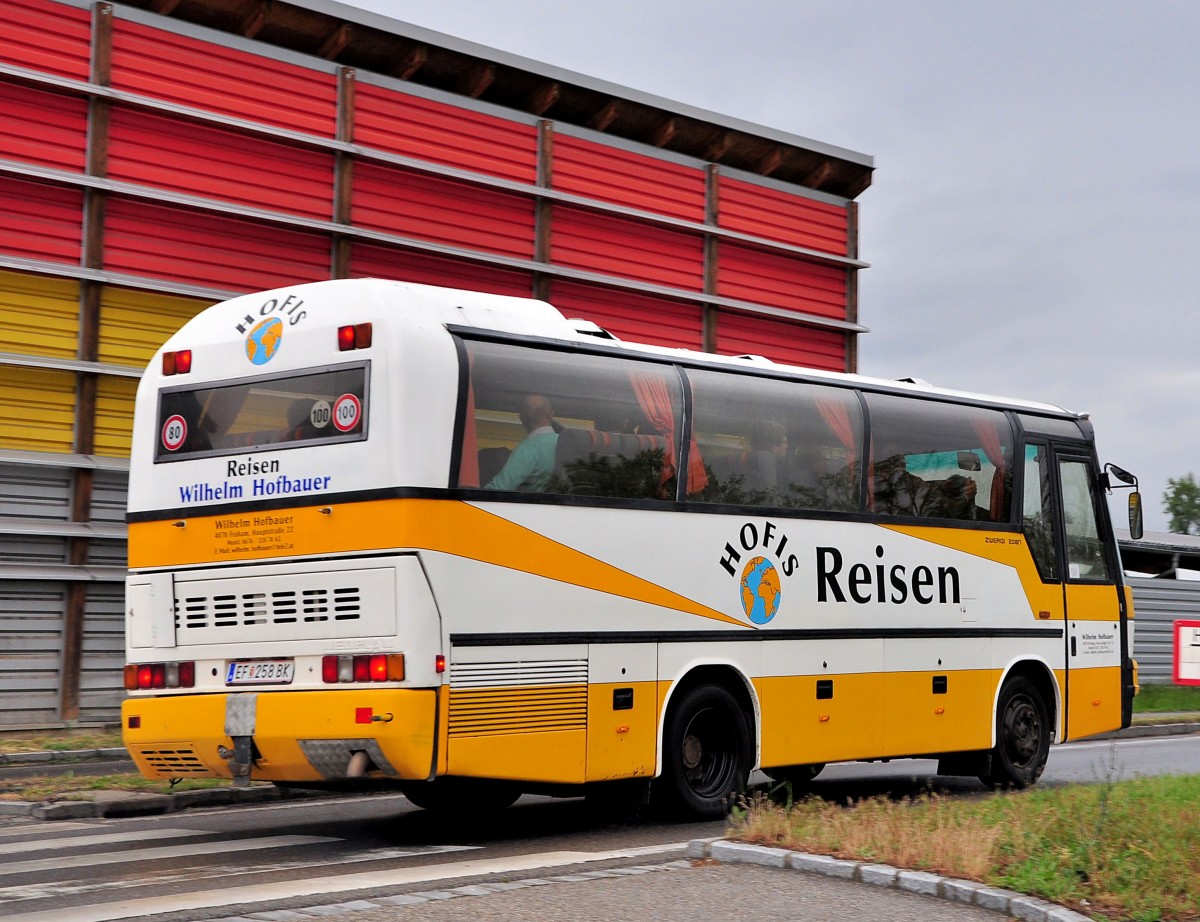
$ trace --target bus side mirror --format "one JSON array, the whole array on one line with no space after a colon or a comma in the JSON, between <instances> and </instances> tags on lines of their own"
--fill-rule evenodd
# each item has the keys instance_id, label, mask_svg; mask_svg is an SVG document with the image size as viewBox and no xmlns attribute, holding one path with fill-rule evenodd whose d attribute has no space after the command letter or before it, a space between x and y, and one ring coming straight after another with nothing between
<instances>
[{"instance_id":1,"label":"bus side mirror","mask_svg":"<svg viewBox=\"0 0 1200 922\"><path fill-rule=\"evenodd\" d=\"M1143 538L1143 522L1141 498L1140 492L1136 490L1129 495L1128 502L1128 509L1129 527L1130 535L1133 540L1137 540Z\"/></svg>"}]
</instances>

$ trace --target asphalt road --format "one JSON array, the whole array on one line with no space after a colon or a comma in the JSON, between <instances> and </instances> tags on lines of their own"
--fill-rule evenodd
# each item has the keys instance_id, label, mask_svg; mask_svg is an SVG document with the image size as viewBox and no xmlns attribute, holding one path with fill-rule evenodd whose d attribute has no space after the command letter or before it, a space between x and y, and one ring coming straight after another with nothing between
<instances>
[{"instance_id":1,"label":"asphalt road","mask_svg":"<svg viewBox=\"0 0 1200 922\"><path fill-rule=\"evenodd\" d=\"M1000 918L975 908L795 871L681 862L688 840L721 836L724 823L670 823L641 811L597 810L580 801L527 797L491 822L452 823L416 809L396 794L189 811L152 817L64 822L6 821L0 825L0 919L11 922L94 922L131 917L180 922L215 919L290 922L338 912L357 922L411 919L615 919L632 917L692 921L700 910L727 919L891 918L895 920ZM1200 733L1188 736L1077 743L1053 749L1043 783L1052 784L1196 771L1200 763ZM907 796L928 790L976 797L986 789L973 779L937 779L932 761L830 766L813 787L826 797Z\"/></svg>"}]
</instances>

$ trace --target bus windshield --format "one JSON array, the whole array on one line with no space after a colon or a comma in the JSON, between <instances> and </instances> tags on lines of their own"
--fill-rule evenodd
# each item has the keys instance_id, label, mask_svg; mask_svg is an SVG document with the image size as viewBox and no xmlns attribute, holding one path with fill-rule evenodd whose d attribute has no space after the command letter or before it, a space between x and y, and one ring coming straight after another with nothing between
<instances>
[{"instance_id":1,"label":"bus windshield","mask_svg":"<svg viewBox=\"0 0 1200 922\"><path fill-rule=\"evenodd\" d=\"M255 378L212 386L164 390L160 395L158 423L160 436L156 449L155 462L232 453L296 443L351 441L365 438L367 364L308 371L269 378Z\"/></svg>"}]
</instances>

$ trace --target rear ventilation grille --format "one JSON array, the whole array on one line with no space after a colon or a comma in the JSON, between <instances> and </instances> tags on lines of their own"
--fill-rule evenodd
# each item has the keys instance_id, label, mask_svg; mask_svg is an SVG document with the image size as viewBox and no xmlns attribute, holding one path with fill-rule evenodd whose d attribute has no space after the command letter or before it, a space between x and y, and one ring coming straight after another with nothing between
<instances>
[{"instance_id":1,"label":"rear ventilation grille","mask_svg":"<svg viewBox=\"0 0 1200 922\"><path fill-rule=\"evenodd\" d=\"M236 628L257 625L283 625L354 621L362 617L362 593L359 587L318 588L300 590L250 591L235 593L184 595L176 598L176 625L179 629Z\"/></svg>"},{"instance_id":2,"label":"rear ventilation grille","mask_svg":"<svg viewBox=\"0 0 1200 922\"><path fill-rule=\"evenodd\" d=\"M186 775L199 775L212 776L212 772L203 764L192 748L175 748L165 749L139 748L137 752L151 770L155 772L161 777L176 777Z\"/></svg>"},{"instance_id":3,"label":"rear ventilation grille","mask_svg":"<svg viewBox=\"0 0 1200 922\"><path fill-rule=\"evenodd\" d=\"M587 660L549 660L526 662L461 663L452 665L449 704L449 737L461 737L521 734L570 730L585 730L587 725L588 665Z\"/></svg>"}]
</instances>

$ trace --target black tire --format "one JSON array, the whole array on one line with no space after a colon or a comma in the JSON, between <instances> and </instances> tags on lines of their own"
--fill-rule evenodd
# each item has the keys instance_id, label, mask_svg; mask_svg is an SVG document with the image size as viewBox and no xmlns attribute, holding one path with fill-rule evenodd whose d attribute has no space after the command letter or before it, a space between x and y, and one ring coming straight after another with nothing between
<instances>
[{"instance_id":1,"label":"black tire","mask_svg":"<svg viewBox=\"0 0 1200 922\"><path fill-rule=\"evenodd\" d=\"M462 816L476 816L500 812L511 806L521 795L520 788L508 783L479 779L445 777L425 782L405 782L400 785L401 792L417 807L432 812Z\"/></svg>"},{"instance_id":2,"label":"black tire","mask_svg":"<svg viewBox=\"0 0 1200 922\"><path fill-rule=\"evenodd\" d=\"M1023 789L1037 781L1044 769L1048 756L1051 732L1048 708L1034 684L1024 676L1017 676L1006 682L1001 691L996 718L996 743L990 754L990 769L979 776L981 781L992 787Z\"/></svg>"},{"instance_id":3,"label":"black tire","mask_svg":"<svg viewBox=\"0 0 1200 922\"><path fill-rule=\"evenodd\" d=\"M751 738L747 719L734 697L722 687L703 684L688 691L672 706L664 734L663 774L658 783L662 798L673 812L685 816L708 819L724 816L731 808L736 797L745 790L752 759Z\"/></svg>"}]
</instances>

